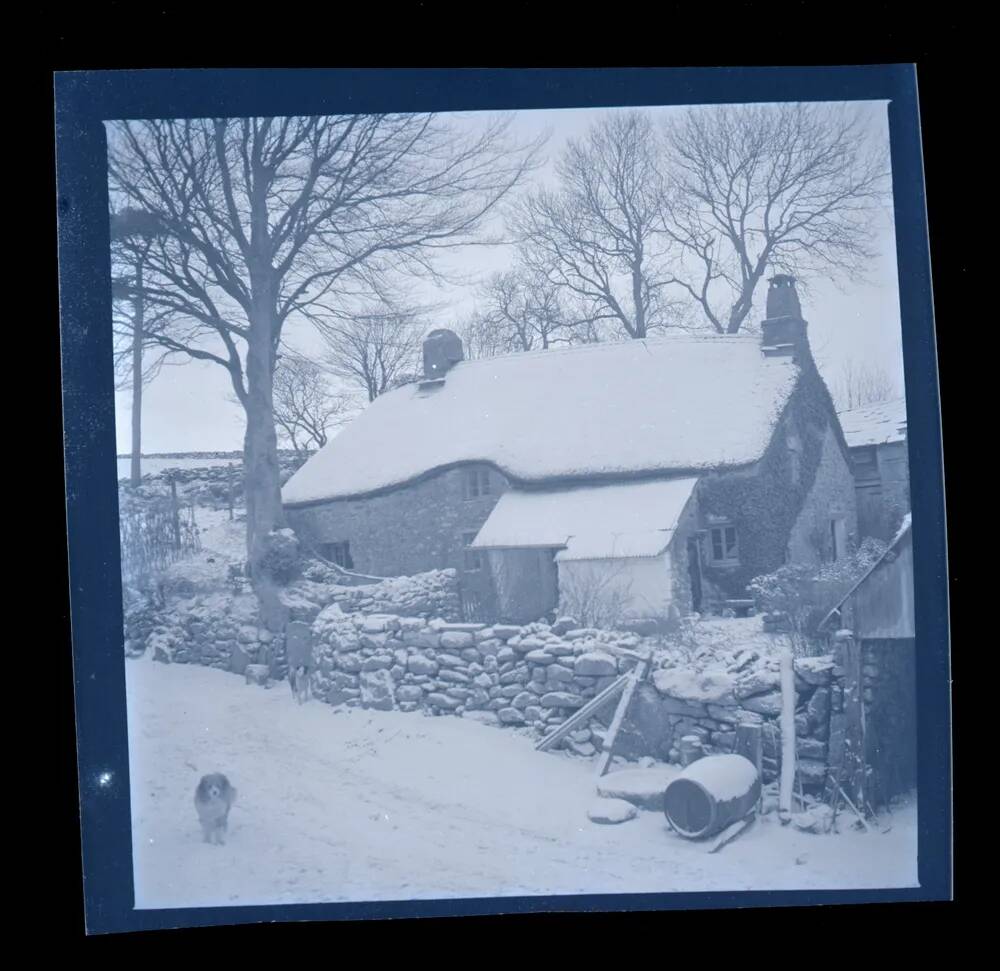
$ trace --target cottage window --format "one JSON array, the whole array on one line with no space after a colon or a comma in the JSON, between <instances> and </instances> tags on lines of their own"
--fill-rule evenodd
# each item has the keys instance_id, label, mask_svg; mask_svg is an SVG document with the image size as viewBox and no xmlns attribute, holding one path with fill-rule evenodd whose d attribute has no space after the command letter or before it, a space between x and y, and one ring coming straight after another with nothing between
<instances>
[{"instance_id":1,"label":"cottage window","mask_svg":"<svg viewBox=\"0 0 1000 971\"><path fill-rule=\"evenodd\" d=\"M877 480L879 476L879 466L875 447L854 448L851 454L854 474L857 479L864 480Z\"/></svg>"},{"instance_id":2,"label":"cottage window","mask_svg":"<svg viewBox=\"0 0 1000 971\"><path fill-rule=\"evenodd\" d=\"M711 528L710 532L711 556L711 562L718 564L733 564L738 563L739 554L736 527L731 525L724 525Z\"/></svg>"},{"instance_id":3,"label":"cottage window","mask_svg":"<svg viewBox=\"0 0 1000 971\"><path fill-rule=\"evenodd\" d=\"M481 570L483 566L483 555L481 551L470 548L477 535L476 531L463 533L464 557L464 569L468 572L475 572Z\"/></svg>"},{"instance_id":4,"label":"cottage window","mask_svg":"<svg viewBox=\"0 0 1000 971\"><path fill-rule=\"evenodd\" d=\"M353 561L351 555L348 541L320 544L318 550L321 556L325 559L345 569L353 569Z\"/></svg>"},{"instance_id":5,"label":"cottage window","mask_svg":"<svg viewBox=\"0 0 1000 971\"><path fill-rule=\"evenodd\" d=\"M474 469L466 471L465 480L465 499L472 499L490 495L492 491L492 485L489 470Z\"/></svg>"}]
</instances>

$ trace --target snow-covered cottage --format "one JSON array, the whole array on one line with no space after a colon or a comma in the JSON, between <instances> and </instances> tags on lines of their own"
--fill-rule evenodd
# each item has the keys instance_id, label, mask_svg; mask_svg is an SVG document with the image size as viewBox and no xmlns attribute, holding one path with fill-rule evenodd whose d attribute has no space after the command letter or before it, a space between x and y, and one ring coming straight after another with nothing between
<instances>
[{"instance_id":1,"label":"snow-covered cottage","mask_svg":"<svg viewBox=\"0 0 1000 971\"><path fill-rule=\"evenodd\" d=\"M424 344L424 380L386 392L301 468L282 489L289 522L303 541L330 559L365 574L392 576L450 567L458 569L467 618L527 622L558 608L602 607L629 618L653 618L743 597L748 580L790 561L814 561L841 556L856 528L854 491L847 450L830 397L812 359L792 277L776 276L771 282L760 336L682 336L583 346L466 362L460 340L449 330L434 331Z\"/></svg>"},{"instance_id":2,"label":"snow-covered cottage","mask_svg":"<svg viewBox=\"0 0 1000 971\"><path fill-rule=\"evenodd\" d=\"M861 536L874 536L884 540L889 539L910 507L909 490L909 469L907 449L907 420L905 399L899 398L839 412L839 418L849 450L855 482L859 532Z\"/></svg>"}]
</instances>

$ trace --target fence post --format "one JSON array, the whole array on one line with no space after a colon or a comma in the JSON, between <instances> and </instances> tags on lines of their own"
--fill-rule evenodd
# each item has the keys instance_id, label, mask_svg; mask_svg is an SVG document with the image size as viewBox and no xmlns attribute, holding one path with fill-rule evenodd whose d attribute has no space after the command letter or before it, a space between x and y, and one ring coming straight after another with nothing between
<instances>
[{"instance_id":1,"label":"fence post","mask_svg":"<svg viewBox=\"0 0 1000 971\"><path fill-rule=\"evenodd\" d=\"M228 491L228 503L229 517L230 521L234 521L234 489L233 485L234 475L234 464L229 462L229 467L227 479Z\"/></svg>"},{"instance_id":2,"label":"fence post","mask_svg":"<svg viewBox=\"0 0 1000 971\"><path fill-rule=\"evenodd\" d=\"M171 475L170 480L172 512L172 520L175 550L181 550L181 534L178 499L176 485L175 477Z\"/></svg>"}]
</instances>

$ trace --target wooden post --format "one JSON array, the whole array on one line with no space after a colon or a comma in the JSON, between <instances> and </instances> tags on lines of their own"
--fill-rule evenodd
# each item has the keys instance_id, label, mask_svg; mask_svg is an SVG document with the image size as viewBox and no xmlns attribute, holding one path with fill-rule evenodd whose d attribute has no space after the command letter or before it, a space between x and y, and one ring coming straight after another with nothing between
<instances>
[{"instance_id":1,"label":"wooden post","mask_svg":"<svg viewBox=\"0 0 1000 971\"><path fill-rule=\"evenodd\" d=\"M645 678L651 659L651 655L637 663L629 675L629 679L618 705L614 718L606 736L598 759L595 778L600 779L605 774L613 754L614 745L635 691L640 681Z\"/></svg>"},{"instance_id":2,"label":"wooden post","mask_svg":"<svg viewBox=\"0 0 1000 971\"><path fill-rule=\"evenodd\" d=\"M620 677L535 745L537 751L544 751L550 748L568 734L571 730L591 717L606 703L624 689L630 678L629 673Z\"/></svg>"},{"instance_id":3,"label":"wooden post","mask_svg":"<svg viewBox=\"0 0 1000 971\"><path fill-rule=\"evenodd\" d=\"M845 716L844 769L846 794L851 802L862 808L866 804L865 791L864 712L861 649L856 640L850 634L838 637L839 645L842 649L843 666L845 670L844 681L844 712Z\"/></svg>"},{"instance_id":4,"label":"wooden post","mask_svg":"<svg viewBox=\"0 0 1000 971\"><path fill-rule=\"evenodd\" d=\"M758 814L763 810L763 778L762 755L763 749L762 740L763 732L761 724L746 722L737 725L734 747L734 753L744 756L756 766L761 786L761 795L758 801Z\"/></svg>"},{"instance_id":5,"label":"wooden post","mask_svg":"<svg viewBox=\"0 0 1000 971\"><path fill-rule=\"evenodd\" d=\"M780 719L781 741L781 762L779 792L779 812L786 816L791 813L795 774L796 752L795 725L795 692L792 648L786 646L781 657L781 684L782 706Z\"/></svg>"},{"instance_id":6,"label":"wooden post","mask_svg":"<svg viewBox=\"0 0 1000 971\"><path fill-rule=\"evenodd\" d=\"M234 521L234 464L229 462L229 467L227 479L228 491L228 508L230 521Z\"/></svg>"},{"instance_id":7,"label":"wooden post","mask_svg":"<svg viewBox=\"0 0 1000 971\"><path fill-rule=\"evenodd\" d=\"M179 551L181 547L181 535L178 500L175 477L171 475L170 479L172 512L172 519L175 549Z\"/></svg>"}]
</instances>

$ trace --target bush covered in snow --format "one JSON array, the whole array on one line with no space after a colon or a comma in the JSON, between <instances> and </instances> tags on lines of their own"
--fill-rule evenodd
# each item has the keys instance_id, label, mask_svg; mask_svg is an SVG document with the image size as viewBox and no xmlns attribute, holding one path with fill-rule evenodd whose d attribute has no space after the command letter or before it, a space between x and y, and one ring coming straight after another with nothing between
<instances>
[{"instance_id":1,"label":"bush covered in snow","mask_svg":"<svg viewBox=\"0 0 1000 971\"><path fill-rule=\"evenodd\" d=\"M279 583L288 584L298 576L301 570L300 549L299 542L293 530L290 527L271 531L267 536L265 552L260 562L262 568Z\"/></svg>"},{"instance_id":2,"label":"bush covered in snow","mask_svg":"<svg viewBox=\"0 0 1000 971\"><path fill-rule=\"evenodd\" d=\"M794 564L785 565L772 573L757 577L749 584L748 590L754 597L759 607L773 617L780 618L797 654L804 655L821 646L816 643L818 625L827 613L871 568L884 553L887 547L879 540L867 536L859 546L837 561L817 566Z\"/></svg>"}]
</instances>

